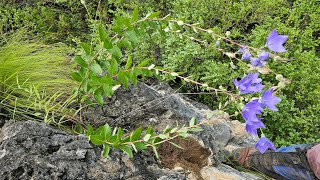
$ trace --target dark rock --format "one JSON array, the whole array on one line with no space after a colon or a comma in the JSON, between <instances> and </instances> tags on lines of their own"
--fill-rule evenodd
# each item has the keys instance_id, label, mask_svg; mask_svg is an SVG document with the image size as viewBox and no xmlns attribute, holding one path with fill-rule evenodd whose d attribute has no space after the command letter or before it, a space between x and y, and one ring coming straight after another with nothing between
<instances>
[{"instance_id":1,"label":"dark rock","mask_svg":"<svg viewBox=\"0 0 320 180\"><path fill-rule=\"evenodd\" d=\"M77 179L147 179L184 179L184 175L174 171L161 169L155 164L155 161L150 154L138 154L134 159L130 159L125 155L119 152L112 152L110 156L106 159L100 159L100 150L91 145L86 137L72 135L47 125L31 121L8 123L1 129L0 138L0 180L30 179L68 179L72 180Z\"/></svg>"}]
</instances>

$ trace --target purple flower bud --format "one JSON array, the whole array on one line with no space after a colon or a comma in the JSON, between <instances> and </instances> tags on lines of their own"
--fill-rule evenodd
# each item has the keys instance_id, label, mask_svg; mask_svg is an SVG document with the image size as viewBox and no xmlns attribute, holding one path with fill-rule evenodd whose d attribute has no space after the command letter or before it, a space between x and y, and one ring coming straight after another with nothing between
<instances>
[{"instance_id":1,"label":"purple flower bud","mask_svg":"<svg viewBox=\"0 0 320 180\"><path fill-rule=\"evenodd\" d=\"M248 52L244 52L242 56L242 60L250 60L251 54Z\"/></svg>"},{"instance_id":2,"label":"purple flower bud","mask_svg":"<svg viewBox=\"0 0 320 180\"><path fill-rule=\"evenodd\" d=\"M262 61L266 61L269 57L269 53L263 50L260 54L259 57Z\"/></svg>"},{"instance_id":3,"label":"purple flower bud","mask_svg":"<svg viewBox=\"0 0 320 180\"><path fill-rule=\"evenodd\" d=\"M261 137L255 146L262 154L268 149L270 148L271 149L275 151L276 149L276 148L270 140L265 137Z\"/></svg>"},{"instance_id":4,"label":"purple flower bud","mask_svg":"<svg viewBox=\"0 0 320 180\"><path fill-rule=\"evenodd\" d=\"M283 46L283 45L286 41L288 37L287 35L278 35L278 33L275 29L271 31L271 32L266 39L266 45L271 51L278 52L286 52L286 50Z\"/></svg>"},{"instance_id":5,"label":"purple flower bud","mask_svg":"<svg viewBox=\"0 0 320 180\"><path fill-rule=\"evenodd\" d=\"M261 61L261 59L254 57L256 58L251 58L251 60L250 61L253 66L257 66L261 67L267 63L265 61Z\"/></svg>"}]
</instances>

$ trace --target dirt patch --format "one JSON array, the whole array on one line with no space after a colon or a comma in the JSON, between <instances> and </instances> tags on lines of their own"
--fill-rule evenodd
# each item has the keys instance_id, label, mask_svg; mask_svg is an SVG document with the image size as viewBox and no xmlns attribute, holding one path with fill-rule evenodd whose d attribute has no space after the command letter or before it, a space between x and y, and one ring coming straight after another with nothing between
<instances>
[{"instance_id":1,"label":"dirt patch","mask_svg":"<svg viewBox=\"0 0 320 180\"><path fill-rule=\"evenodd\" d=\"M193 172L193 174L198 177L196 178L202 180L201 174L200 172L202 168L208 165L208 158L211 154L210 150L201 146L198 141L195 140L190 138L186 139L177 138L172 141L173 142L184 148L182 149L178 148L171 144L167 142L162 144L159 148L158 150L160 157L162 166L166 167L167 168L172 169L178 166Z\"/></svg>"}]
</instances>

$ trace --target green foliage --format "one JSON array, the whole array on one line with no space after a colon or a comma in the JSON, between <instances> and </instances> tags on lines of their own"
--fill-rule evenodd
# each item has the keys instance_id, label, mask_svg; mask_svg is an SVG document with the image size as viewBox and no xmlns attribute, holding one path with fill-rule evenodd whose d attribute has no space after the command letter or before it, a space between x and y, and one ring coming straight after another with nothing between
<instances>
[{"instance_id":1,"label":"green foliage","mask_svg":"<svg viewBox=\"0 0 320 180\"><path fill-rule=\"evenodd\" d=\"M182 138L186 138L189 133L202 131L201 125L206 123L206 121L202 121L201 123L197 123L195 119L191 119L188 127L176 127L172 128L168 126L164 129L162 133L156 134L151 126L146 129L143 132L142 128L138 128L129 134L125 134L121 128L115 128L112 130L108 123L94 130L89 124L85 130L81 128L76 128L78 133L84 133L90 140L93 144L99 146L103 146L102 156L107 157L110 151L111 146L112 148L121 150L125 153L130 157L133 157L133 151L135 152L147 150L150 146L154 152L157 158L159 158L157 147L164 142L168 142L173 145L177 147L183 149L179 145L172 142L172 140L179 137Z\"/></svg>"}]
</instances>

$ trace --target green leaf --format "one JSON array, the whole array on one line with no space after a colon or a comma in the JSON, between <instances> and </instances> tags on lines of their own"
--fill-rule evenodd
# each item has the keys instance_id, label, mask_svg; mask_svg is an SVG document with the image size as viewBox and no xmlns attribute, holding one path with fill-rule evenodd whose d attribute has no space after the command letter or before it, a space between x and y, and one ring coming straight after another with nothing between
<instances>
[{"instance_id":1,"label":"green leaf","mask_svg":"<svg viewBox=\"0 0 320 180\"><path fill-rule=\"evenodd\" d=\"M90 65L90 69L93 73L97 74L101 74L103 71L101 67L98 63L94 63Z\"/></svg>"},{"instance_id":2,"label":"green leaf","mask_svg":"<svg viewBox=\"0 0 320 180\"><path fill-rule=\"evenodd\" d=\"M132 151L130 147L126 145L123 145L119 147L121 148L119 149L124 150L122 151L129 155L130 159L131 157L132 159L133 155Z\"/></svg>"},{"instance_id":3,"label":"green leaf","mask_svg":"<svg viewBox=\"0 0 320 180\"><path fill-rule=\"evenodd\" d=\"M138 152L138 150L134 144L132 143L131 145L135 152Z\"/></svg>"},{"instance_id":4,"label":"green leaf","mask_svg":"<svg viewBox=\"0 0 320 180\"><path fill-rule=\"evenodd\" d=\"M112 90L112 86L108 85L109 84L104 84L103 87L104 93L107 97L111 98L113 95L114 91Z\"/></svg>"},{"instance_id":5,"label":"green leaf","mask_svg":"<svg viewBox=\"0 0 320 180\"><path fill-rule=\"evenodd\" d=\"M86 43L82 42L84 43L81 43L81 45L87 55L91 55L92 51L92 49L90 45Z\"/></svg>"},{"instance_id":6,"label":"green leaf","mask_svg":"<svg viewBox=\"0 0 320 180\"><path fill-rule=\"evenodd\" d=\"M156 146L152 146L154 152L156 157L158 158L156 159L160 159L159 156L157 149L157 147Z\"/></svg>"},{"instance_id":7,"label":"green leaf","mask_svg":"<svg viewBox=\"0 0 320 180\"><path fill-rule=\"evenodd\" d=\"M134 22L138 20L139 16L139 11L137 7L136 7L133 12L133 13L132 17L131 22Z\"/></svg>"},{"instance_id":8,"label":"green leaf","mask_svg":"<svg viewBox=\"0 0 320 180\"><path fill-rule=\"evenodd\" d=\"M108 70L111 75L113 75L117 74L118 70L118 64L116 59L112 59L111 62L110 66L109 66Z\"/></svg>"},{"instance_id":9,"label":"green leaf","mask_svg":"<svg viewBox=\"0 0 320 180\"><path fill-rule=\"evenodd\" d=\"M82 78L79 73L75 72L71 72L70 75L75 81L80 82L82 81Z\"/></svg>"},{"instance_id":10,"label":"green leaf","mask_svg":"<svg viewBox=\"0 0 320 180\"><path fill-rule=\"evenodd\" d=\"M152 127L149 126L146 131L146 134L153 134L154 131Z\"/></svg>"},{"instance_id":11,"label":"green leaf","mask_svg":"<svg viewBox=\"0 0 320 180\"><path fill-rule=\"evenodd\" d=\"M139 150L143 150L147 149L147 146L142 142L135 142L134 144L137 149Z\"/></svg>"},{"instance_id":12,"label":"green leaf","mask_svg":"<svg viewBox=\"0 0 320 180\"><path fill-rule=\"evenodd\" d=\"M104 42L107 36L107 33L104 27L100 24L98 28L99 35L101 42Z\"/></svg>"},{"instance_id":13,"label":"green leaf","mask_svg":"<svg viewBox=\"0 0 320 180\"><path fill-rule=\"evenodd\" d=\"M180 149L185 149L183 148L177 144L170 141L168 141L169 143Z\"/></svg>"},{"instance_id":14,"label":"green leaf","mask_svg":"<svg viewBox=\"0 0 320 180\"><path fill-rule=\"evenodd\" d=\"M174 77L178 76L180 74L178 74L174 72L173 71L170 75Z\"/></svg>"},{"instance_id":15,"label":"green leaf","mask_svg":"<svg viewBox=\"0 0 320 180\"><path fill-rule=\"evenodd\" d=\"M162 11L160 11L156 12L147 14L146 18L154 18L159 16L161 12Z\"/></svg>"},{"instance_id":16,"label":"green leaf","mask_svg":"<svg viewBox=\"0 0 320 180\"><path fill-rule=\"evenodd\" d=\"M126 71L127 70L131 67L132 63L132 59L131 55L128 55L128 57L125 67Z\"/></svg>"},{"instance_id":17,"label":"green leaf","mask_svg":"<svg viewBox=\"0 0 320 180\"><path fill-rule=\"evenodd\" d=\"M151 70L156 66L153 64L149 66L148 69L149 70Z\"/></svg>"},{"instance_id":18,"label":"green leaf","mask_svg":"<svg viewBox=\"0 0 320 180\"><path fill-rule=\"evenodd\" d=\"M194 117L190 120L189 125L190 127L195 125L196 123L196 119Z\"/></svg>"},{"instance_id":19,"label":"green leaf","mask_svg":"<svg viewBox=\"0 0 320 180\"><path fill-rule=\"evenodd\" d=\"M115 59L119 59L123 56L122 55L120 48L116 46L112 46L114 47L109 51L112 53L113 57L117 58Z\"/></svg>"},{"instance_id":20,"label":"green leaf","mask_svg":"<svg viewBox=\"0 0 320 180\"><path fill-rule=\"evenodd\" d=\"M163 129L163 134L169 133L172 129L168 124L164 130Z\"/></svg>"},{"instance_id":21,"label":"green leaf","mask_svg":"<svg viewBox=\"0 0 320 180\"><path fill-rule=\"evenodd\" d=\"M161 134L157 136L162 139L166 139L170 137L169 136L168 134Z\"/></svg>"},{"instance_id":22,"label":"green leaf","mask_svg":"<svg viewBox=\"0 0 320 180\"><path fill-rule=\"evenodd\" d=\"M130 140L131 142L139 140L142 132L142 128L140 127L138 128L133 132L132 133L130 137Z\"/></svg>"},{"instance_id":23,"label":"green leaf","mask_svg":"<svg viewBox=\"0 0 320 180\"><path fill-rule=\"evenodd\" d=\"M94 93L94 97L97 102L99 105L103 105L104 103L103 94L103 90L104 89L101 88L97 89Z\"/></svg>"},{"instance_id":24,"label":"green leaf","mask_svg":"<svg viewBox=\"0 0 320 180\"><path fill-rule=\"evenodd\" d=\"M106 38L104 41L104 48L107 49L112 49L113 48L113 44L109 41L110 40Z\"/></svg>"},{"instance_id":25,"label":"green leaf","mask_svg":"<svg viewBox=\"0 0 320 180\"><path fill-rule=\"evenodd\" d=\"M105 159L108 155L110 151L110 146L107 144L103 144L103 154L102 154Z\"/></svg>"},{"instance_id":26,"label":"green leaf","mask_svg":"<svg viewBox=\"0 0 320 180\"><path fill-rule=\"evenodd\" d=\"M174 133L179 129L177 127L175 128L173 128L170 132L170 133Z\"/></svg>"},{"instance_id":27,"label":"green leaf","mask_svg":"<svg viewBox=\"0 0 320 180\"><path fill-rule=\"evenodd\" d=\"M148 66L149 60L146 60L142 61L139 65L138 63L138 67L145 67L147 64Z\"/></svg>"},{"instance_id":28,"label":"green leaf","mask_svg":"<svg viewBox=\"0 0 320 180\"><path fill-rule=\"evenodd\" d=\"M199 132L204 130L201 128L193 128L189 130L193 132Z\"/></svg>"},{"instance_id":29,"label":"green leaf","mask_svg":"<svg viewBox=\"0 0 320 180\"><path fill-rule=\"evenodd\" d=\"M73 60L82 67L87 67L88 66L86 62L85 63L85 59L84 61L81 56L75 56Z\"/></svg>"},{"instance_id":30,"label":"green leaf","mask_svg":"<svg viewBox=\"0 0 320 180\"><path fill-rule=\"evenodd\" d=\"M111 137L111 131L112 131L109 125L107 124L105 124L102 129L102 133L101 133L104 139L105 140L110 141Z\"/></svg>"},{"instance_id":31,"label":"green leaf","mask_svg":"<svg viewBox=\"0 0 320 180\"><path fill-rule=\"evenodd\" d=\"M93 144L98 146L104 144L104 141L102 135L91 135L90 138L90 140Z\"/></svg>"},{"instance_id":32,"label":"green leaf","mask_svg":"<svg viewBox=\"0 0 320 180\"><path fill-rule=\"evenodd\" d=\"M88 136L93 135L94 131L92 126L91 126L89 123L87 127L86 136Z\"/></svg>"},{"instance_id":33,"label":"green leaf","mask_svg":"<svg viewBox=\"0 0 320 180\"><path fill-rule=\"evenodd\" d=\"M88 92L88 81L85 79L83 79L81 86L81 87L85 93Z\"/></svg>"},{"instance_id":34,"label":"green leaf","mask_svg":"<svg viewBox=\"0 0 320 180\"><path fill-rule=\"evenodd\" d=\"M122 129L119 127L117 131L117 140L121 141L121 140L123 133Z\"/></svg>"},{"instance_id":35,"label":"green leaf","mask_svg":"<svg viewBox=\"0 0 320 180\"><path fill-rule=\"evenodd\" d=\"M123 84L125 89L128 89L129 85L129 81L127 73L129 72L119 71L117 78L118 77L117 79L121 82L123 83L121 84Z\"/></svg>"},{"instance_id":36,"label":"green leaf","mask_svg":"<svg viewBox=\"0 0 320 180\"><path fill-rule=\"evenodd\" d=\"M137 36L135 31L133 29L132 31L128 31L126 35L127 38L131 41L136 44L137 42L138 44L139 40Z\"/></svg>"},{"instance_id":37,"label":"green leaf","mask_svg":"<svg viewBox=\"0 0 320 180\"><path fill-rule=\"evenodd\" d=\"M146 134L143 138L144 141L147 142L148 142L151 136L151 134Z\"/></svg>"}]
</instances>

